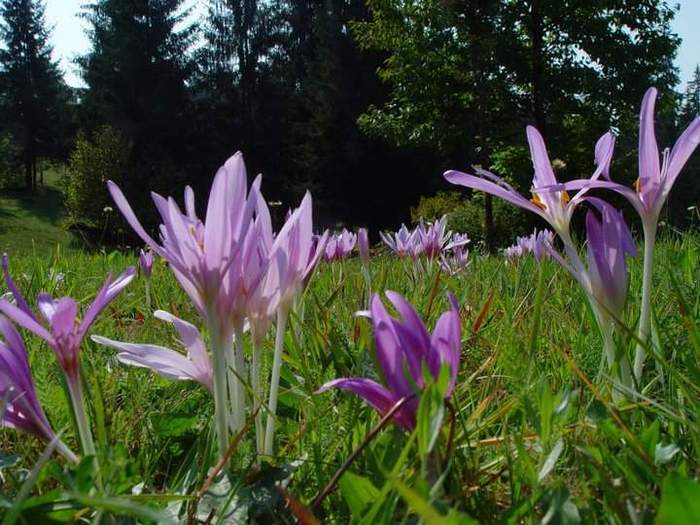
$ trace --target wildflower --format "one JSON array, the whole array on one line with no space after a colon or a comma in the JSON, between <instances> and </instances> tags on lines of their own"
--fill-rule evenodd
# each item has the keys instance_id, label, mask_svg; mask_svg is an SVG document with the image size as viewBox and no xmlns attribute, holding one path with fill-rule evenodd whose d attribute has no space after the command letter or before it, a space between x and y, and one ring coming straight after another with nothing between
<instances>
[{"instance_id":1,"label":"wildflower","mask_svg":"<svg viewBox=\"0 0 700 525\"><path fill-rule=\"evenodd\" d=\"M65 375L83 446L86 454L95 454L94 445L86 418L80 374L80 352L82 341L88 330L97 317L108 304L118 296L134 277L135 269L130 267L114 280L108 275L100 291L85 312L81 322L78 318L78 303L72 298L66 296L56 300L46 293L39 293L37 300L38 309L45 322L46 328L34 314L9 274L6 255L3 259L3 269L8 287L15 297L16 305L4 300L0 300L0 311L17 324L28 330L44 340L54 352Z\"/></svg>"},{"instance_id":2,"label":"wildflower","mask_svg":"<svg viewBox=\"0 0 700 525\"><path fill-rule=\"evenodd\" d=\"M35 435L49 442L55 440L56 436L50 425L37 396L29 367L26 349L19 333L6 317L0 314L0 330L3 340L0 340L0 399L5 402L4 413L0 409L1 425L16 428ZM60 439L57 444L57 450L70 461L77 462L77 457Z\"/></svg>"},{"instance_id":3,"label":"wildflower","mask_svg":"<svg viewBox=\"0 0 700 525\"><path fill-rule=\"evenodd\" d=\"M449 366L449 382L445 397L450 399L456 383L460 357L461 339L459 311L454 297L450 296L451 309L443 313L437 322L431 337L423 322L410 304L399 293L388 291L386 295L400 314L401 319L393 318L386 310L379 296L375 295L372 300L370 314L374 329L376 356L385 385L372 379L359 377L335 379L323 385L316 393L321 393L331 388L337 388L349 391L361 397L382 416L402 398L418 393L425 387L424 367L436 380L443 365ZM415 428L418 399L410 399L396 413L393 420L406 431Z\"/></svg>"},{"instance_id":4,"label":"wildflower","mask_svg":"<svg viewBox=\"0 0 700 525\"><path fill-rule=\"evenodd\" d=\"M202 338L197 328L193 325L165 311L158 310L153 313L156 318L169 322L175 327L179 334L181 343L187 350L186 356L174 350L159 345L121 342L95 335L90 338L95 342L118 350L117 358L122 363L134 366L148 368L165 378L175 380L192 380L201 384L213 394L213 375L211 363Z\"/></svg>"},{"instance_id":5,"label":"wildflower","mask_svg":"<svg viewBox=\"0 0 700 525\"><path fill-rule=\"evenodd\" d=\"M469 256L469 251L465 245L457 245L449 251L445 250L441 255L440 266L443 271L449 275L456 275L467 267L470 263Z\"/></svg>"},{"instance_id":6,"label":"wildflower","mask_svg":"<svg viewBox=\"0 0 700 525\"><path fill-rule=\"evenodd\" d=\"M358 249L361 261L363 266L366 267L369 265L370 254L370 250L368 237L368 233L366 228L359 228L357 233L357 237Z\"/></svg>"},{"instance_id":7,"label":"wildflower","mask_svg":"<svg viewBox=\"0 0 700 525\"><path fill-rule=\"evenodd\" d=\"M139 256L139 266L145 278L150 278L152 271L154 260L152 252L141 249Z\"/></svg>"},{"instance_id":8,"label":"wildflower","mask_svg":"<svg viewBox=\"0 0 700 525\"><path fill-rule=\"evenodd\" d=\"M294 300L299 297L307 285L325 248L328 231L315 241L313 231L311 195L307 192L298 208L291 213L270 248L270 265L263 285L263 294L268 297L277 292L277 328L268 402L268 415L264 439L264 454L272 454L274 439L274 431L284 338L289 311Z\"/></svg>"},{"instance_id":9,"label":"wildflower","mask_svg":"<svg viewBox=\"0 0 700 525\"><path fill-rule=\"evenodd\" d=\"M564 190L543 192L539 190L553 188L557 183L543 138L533 126L527 126L527 134L534 170L532 185L532 199L528 200L505 181L487 170L475 167L477 176L451 170L445 173L445 178L451 183L486 192L509 202L538 215L548 222L563 241L570 255L574 254L573 242L570 235L570 222L576 207L582 200L588 190L584 188L572 197ZM606 133L596 143L596 168L590 180L596 180L607 173L614 149L615 138L611 133Z\"/></svg>"},{"instance_id":10,"label":"wildflower","mask_svg":"<svg viewBox=\"0 0 700 525\"><path fill-rule=\"evenodd\" d=\"M400 229L394 234L388 234L380 231L380 236L383 242L400 257L405 257L410 255L415 252L411 245L416 241L412 234L404 224L402 224Z\"/></svg>"},{"instance_id":11,"label":"wildflower","mask_svg":"<svg viewBox=\"0 0 700 525\"><path fill-rule=\"evenodd\" d=\"M555 251L549 248L551 254L561 264L570 271L591 299L590 303L602 335L608 364L611 369L616 362L616 355L613 336L616 321L620 319L626 300L628 289L626 257L636 255L636 246L622 215L619 211L600 199L587 198L597 211L589 210L586 217L587 245L587 268L577 268L570 265ZM629 387L632 383L628 364L624 357L621 366L621 380Z\"/></svg>"},{"instance_id":12,"label":"wildflower","mask_svg":"<svg viewBox=\"0 0 700 525\"><path fill-rule=\"evenodd\" d=\"M235 431L243 427L245 404L245 396L239 396L244 389L240 379L245 371L238 369L242 359L240 344L235 351L232 347L234 331L241 332L245 313L241 292L242 284L243 245L258 202L257 193L248 199L245 165L241 153L235 153L217 172L211 188L204 222L196 216L194 192L188 186L185 191L185 213L183 213L172 198L167 199L155 193L151 194L163 221L160 227L160 244L151 238L139 222L125 197L117 185L109 180L108 187L117 206L134 230L155 253L169 262L172 271L207 325L213 353L215 417L219 450L222 455L228 447L229 417ZM231 395L234 412L230 409L228 399ZM259 185L259 177L252 187ZM227 377L231 367L231 377Z\"/></svg>"},{"instance_id":13,"label":"wildflower","mask_svg":"<svg viewBox=\"0 0 700 525\"><path fill-rule=\"evenodd\" d=\"M654 109L657 92L656 88L649 88L645 94L640 113L639 152L639 176L633 189L609 180L575 180L562 185L552 186L549 191L572 190L586 191L592 188L606 188L618 192L626 198L638 213L642 222L644 235L644 262L642 292L642 300L638 336L643 343L648 342L651 319L651 293L653 262L653 254L660 212L673 186L685 164L700 142L700 117L696 117L680 136L671 150L664 150L660 164L659 152L654 129ZM643 344L639 344L636 350L634 366L634 374L637 381L641 379L646 352Z\"/></svg>"}]
</instances>

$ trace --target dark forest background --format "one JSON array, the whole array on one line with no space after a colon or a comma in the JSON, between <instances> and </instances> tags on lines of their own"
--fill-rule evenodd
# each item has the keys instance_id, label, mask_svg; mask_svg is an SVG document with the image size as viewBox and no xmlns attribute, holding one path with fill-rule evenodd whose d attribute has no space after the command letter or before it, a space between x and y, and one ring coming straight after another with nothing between
<instances>
[{"instance_id":1,"label":"dark forest background","mask_svg":"<svg viewBox=\"0 0 700 525\"><path fill-rule=\"evenodd\" d=\"M179 196L186 183L194 187L203 203L216 168L237 149L245 153L249 175L264 173L263 193L282 210L297 203L306 188L312 190L319 225L369 226L374 232L413 219L449 212L454 225L494 247L533 225L511 207L449 188L440 175L445 169L484 165L527 192L532 173L523 127L533 123L544 133L560 179L580 178L593 172L593 143L610 127L619 134L613 178L632 184L636 178L637 113L644 91L653 84L662 92L658 109L659 143L666 146L700 109L700 68L684 92L677 92L678 74L672 63L680 42L669 26L677 7L659 0L208 0L205 15L196 20L180 0L97 0L82 7L92 48L76 60L86 87L70 88L52 57L52 40L62 38L47 25L41 0L1 0L0 11L0 187L37 190L45 165L60 166L70 227L101 229L109 202L104 180L117 180L135 205L150 211L148 189ZM684 227L700 194L699 160L691 160L672 197L665 220Z\"/></svg>"}]
</instances>

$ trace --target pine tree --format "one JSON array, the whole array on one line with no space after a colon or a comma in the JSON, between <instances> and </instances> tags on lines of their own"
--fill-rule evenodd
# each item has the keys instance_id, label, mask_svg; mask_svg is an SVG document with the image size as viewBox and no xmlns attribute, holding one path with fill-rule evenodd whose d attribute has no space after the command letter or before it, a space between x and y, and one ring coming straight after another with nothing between
<instances>
[{"instance_id":1,"label":"pine tree","mask_svg":"<svg viewBox=\"0 0 700 525\"><path fill-rule=\"evenodd\" d=\"M51 58L50 31L46 25L44 17L44 3L40 0L4 0L0 7L0 36L5 46L0 51L0 55L3 126L10 131L19 145L25 172L25 184L28 189L35 190L37 182L37 161L40 156L54 153L61 134L58 130L64 115L67 92L57 65Z\"/></svg>"},{"instance_id":2,"label":"pine tree","mask_svg":"<svg viewBox=\"0 0 700 525\"><path fill-rule=\"evenodd\" d=\"M185 25L188 14L184 0L98 0L86 6L84 16L91 25L88 32L92 46L90 52L79 59L83 78L88 87L83 102L85 127L90 131L105 125L113 126L122 132L133 145L134 162L141 172L132 176L142 181L144 177L151 179L156 187L155 179L171 169L169 185L190 162L191 114L186 83L193 73L190 51L196 35L196 28L193 24Z\"/></svg>"}]
</instances>

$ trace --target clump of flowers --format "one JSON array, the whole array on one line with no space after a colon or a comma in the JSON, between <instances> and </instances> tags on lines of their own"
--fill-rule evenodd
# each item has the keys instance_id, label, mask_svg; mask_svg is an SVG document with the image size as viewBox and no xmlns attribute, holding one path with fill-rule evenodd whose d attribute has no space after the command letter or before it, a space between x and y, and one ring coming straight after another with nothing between
<instances>
[{"instance_id":1,"label":"clump of flowers","mask_svg":"<svg viewBox=\"0 0 700 525\"><path fill-rule=\"evenodd\" d=\"M415 229L411 232L404 224L395 234L380 232L380 237L385 244L400 257L409 257L415 261L422 257L432 260L444 254L466 246L470 241L466 234L455 233L447 230L447 215L434 222L425 222L421 219Z\"/></svg>"},{"instance_id":2,"label":"clump of flowers","mask_svg":"<svg viewBox=\"0 0 700 525\"><path fill-rule=\"evenodd\" d=\"M513 245L504 250L504 255L509 261L514 261L528 255L533 255L538 261L542 259L551 257L550 251L554 241L554 235L552 231L548 230L539 230L535 229L533 233L527 236L518 237Z\"/></svg>"},{"instance_id":3,"label":"clump of flowers","mask_svg":"<svg viewBox=\"0 0 700 525\"><path fill-rule=\"evenodd\" d=\"M329 235L325 246L324 255L324 260L331 262L345 259L352 253L357 241L357 235L344 228L341 232Z\"/></svg>"}]
</instances>

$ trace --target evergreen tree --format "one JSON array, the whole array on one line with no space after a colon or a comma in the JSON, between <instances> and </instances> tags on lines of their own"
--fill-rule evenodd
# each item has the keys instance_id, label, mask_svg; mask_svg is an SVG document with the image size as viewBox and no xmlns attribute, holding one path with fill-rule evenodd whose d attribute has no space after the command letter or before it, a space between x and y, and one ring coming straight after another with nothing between
<instances>
[{"instance_id":1,"label":"evergreen tree","mask_svg":"<svg viewBox=\"0 0 700 525\"><path fill-rule=\"evenodd\" d=\"M92 46L90 52L78 60L82 68L83 78L88 87L83 98L84 119L85 127L90 131L104 125L110 125L121 131L132 144L135 169L132 177L142 188L144 176L152 187L162 184L156 177L169 176L168 185L182 178L190 163L194 162L191 138L191 114L186 83L193 71L190 50L196 36L196 26L184 24L189 13L184 7L184 0L98 0L86 6L84 15L90 25L88 32Z\"/></svg>"},{"instance_id":2,"label":"evergreen tree","mask_svg":"<svg viewBox=\"0 0 700 525\"><path fill-rule=\"evenodd\" d=\"M39 0L4 0L0 6L0 36L5 46L0 51L0 90L2 94L1 104L3 127L13 135L19 147L25 174L26 187L32 190L37 187L37 161L39 157L55 155L62 137L61 126L64 121L68 94L57 65L51 58L50 32L45 23L43 2Z\"/></svg>"}]
</instances>

